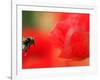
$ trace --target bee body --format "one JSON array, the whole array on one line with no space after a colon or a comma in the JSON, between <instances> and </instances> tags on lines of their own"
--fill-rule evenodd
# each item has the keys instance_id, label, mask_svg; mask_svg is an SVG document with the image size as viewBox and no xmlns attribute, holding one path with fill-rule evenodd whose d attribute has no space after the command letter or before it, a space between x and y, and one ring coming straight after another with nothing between
<instances>
[{"instance_id":1,"label":"bee body","mask_svg":"<svg viewBox=\"0 0 100 80\"><path fill-rule=\"evenodd\" d=\"M31 45L35 45L35 40L33 38L29 37L27 38L23 38L22 43L22 50L26 53L28 49Z\"/></svg>"}]
</instances>

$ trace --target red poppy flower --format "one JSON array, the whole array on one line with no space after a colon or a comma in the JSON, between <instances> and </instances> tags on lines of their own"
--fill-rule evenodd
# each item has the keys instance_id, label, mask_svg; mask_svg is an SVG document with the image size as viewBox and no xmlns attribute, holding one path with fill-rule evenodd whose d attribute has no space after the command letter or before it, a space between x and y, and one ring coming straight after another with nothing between
<instances>
[{"instance_id":1,"label":"red poppy flower","mask_svg":"<svg viewBox=\"0 0 100 80\"><path fill-rule=\"evenodd\" d=\"M35 42L35 45L31 45L28 49L27 52L22 51L22 67L23 69L36 68L40 68L57 67L69 66L78 65L86 65L88 63L89 51L89 15L87 14L81 14L77 13L75 14L71 13L73 14L64 14L60 20L56 25L57 26L53 26L52 30L49 34L43 34L43 32L39 31L35 31L32 29L23 29L22 37L30 37L34 38ZM74 60L78 60L80 62L78 62ZM81 59L82 61L82 62L80 61ZM66 16L65 18L63 17ZM71 61L69 60L72 59Z\"/></svg>"},{"instance_id":2,"label":"red poppy flower","mask_svg":"<svg viewBox=\"0 0 100 80\"><path fill-rule=\"evenodd\" d=\"M58 24L57 22L57 24L51 32L51 33L50 37L52 42L55 46L56 47L61 49L62 50L61 55L62 56L66 58L77 59L75 58L80 59L81 59L85 58L89 56L89 15L87 14L68 14L70 15L66 17L68 18L64 20L59 22Z\"/></svg>"}]
</instances>

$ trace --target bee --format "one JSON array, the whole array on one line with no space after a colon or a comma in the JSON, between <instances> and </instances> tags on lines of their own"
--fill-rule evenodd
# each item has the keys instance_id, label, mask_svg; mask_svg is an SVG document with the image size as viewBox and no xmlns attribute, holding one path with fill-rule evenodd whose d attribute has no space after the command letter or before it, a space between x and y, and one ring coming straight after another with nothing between
<instances>
[{"instance_id":1,"label":"bee","mask_svg":"<svg viewBox=\"0 0 100 80\"><path fill-rule=\"evenodd\" d=\"M22 50L26 53L28 49L28 47L29 49L31 45L34 45L35 47L35 40L31 37L26 37L28 38L23 38L22 43Z\"/></svg>"}]
</instances>

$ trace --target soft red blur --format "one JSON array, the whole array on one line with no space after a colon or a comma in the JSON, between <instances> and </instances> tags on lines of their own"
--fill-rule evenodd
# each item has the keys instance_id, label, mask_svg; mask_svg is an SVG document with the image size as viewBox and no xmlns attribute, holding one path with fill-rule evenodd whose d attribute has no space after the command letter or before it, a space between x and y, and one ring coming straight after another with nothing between
<instances>
[{"instance_id":1,"label":"soft red blur","mask_svg":"<svg viewBox=\"0 0 100 80\"><path fill-rule=\"evenodd\" d=\"M22 37L30 37L30 36L34 38L36 43L35 46L33 45L28 49L27 53L22 52L22 67L23 69L36 68L42 68L59 67L76 66L84 66L89 65L89 14L71 14L73 13L65 14L61 14L61 13L56 17L59 18L58 22L49 33L46 34L41 31L35 31L31 29L23 29Z\"/></svg>"}]
</instances>

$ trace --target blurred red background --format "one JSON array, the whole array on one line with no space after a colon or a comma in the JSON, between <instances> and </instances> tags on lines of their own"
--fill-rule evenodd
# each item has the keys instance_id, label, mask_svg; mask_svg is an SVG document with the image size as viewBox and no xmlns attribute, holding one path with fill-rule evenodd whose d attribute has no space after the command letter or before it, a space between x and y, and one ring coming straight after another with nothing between
<instances>
[{"instance_id":1,"label":"blurred red background","mask_svg":"<svg viewBox=\"0 0 100 80\"><path fill-rule=\"evenodd\" d=\"M89 14L71 13L56 13L42 12L38 12L35 14L40 14L38 17L32 17L35 18L37 25L35 25L35 28L29 25L30 26L25 26L24 24L22 31L22 37L25 38L29 37L33 37L35 40L36 46L32 45L30 46L32 47L28 48L27 55L24 54L26 53L22 51L22 67L23 69L40 68L44 68L59 67L76 66L88 66L89 64Z\"/></svg>"}]
</instances>

